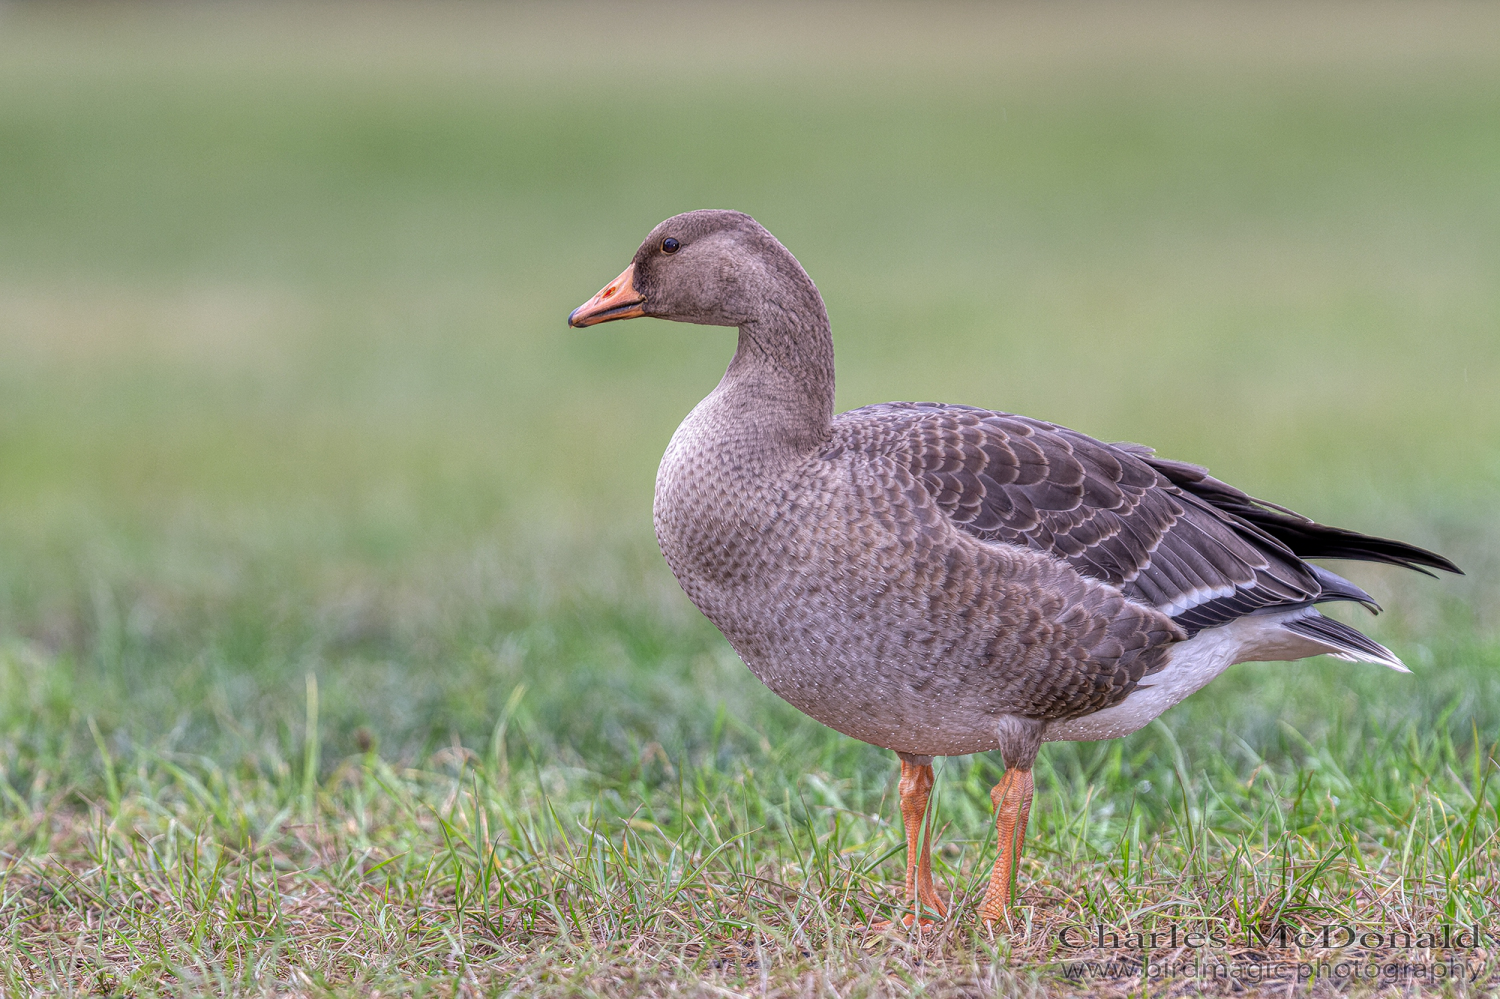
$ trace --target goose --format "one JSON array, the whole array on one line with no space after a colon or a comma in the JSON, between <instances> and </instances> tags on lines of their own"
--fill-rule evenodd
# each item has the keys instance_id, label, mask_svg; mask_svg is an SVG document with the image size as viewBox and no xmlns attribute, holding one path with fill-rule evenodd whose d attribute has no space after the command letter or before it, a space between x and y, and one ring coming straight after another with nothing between
<instances>
[{"instance_id":1,"label":"goose","mask_svg":"<svg viewBox=\"0 0 1500 999\"><path fill-rule=\"evenodd\" d=\"M671 217L651 230L621 274L568 316L573 328L643 316L738 329L738 347L717 387L692 410L670 440L656 477L653 518L660 549L683 590L766 686L805 714L846 735L896 752L900 762L898 789L907 848L904 922L947 915L921 835L937 757L999 751L1005 768L993 792L998 853L977 915L988 924L1009 916L1033 793L1032 764L1045 741L1117 739L1136 731L1240 661L1289 661L1323 654L1409 672L1393 652L1316 608L1326 601L1352 601L1379 612L1367 591L1306 559L1349 559L1460 572L1450 560L1412 545L1328 527L1212 478L1203 467L1159 457L1145 445L1103 442L1043 420L963 405L893 402L834 414L834 353L829 320L819 291L794 256L751 216L732 210L698 210Z\"/></svg>"}]
</instances>

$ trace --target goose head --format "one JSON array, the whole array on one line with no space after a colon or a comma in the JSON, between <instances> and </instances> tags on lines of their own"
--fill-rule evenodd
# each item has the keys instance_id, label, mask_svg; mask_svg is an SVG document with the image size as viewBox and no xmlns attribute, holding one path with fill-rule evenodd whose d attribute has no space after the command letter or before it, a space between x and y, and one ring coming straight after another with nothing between
<instances>
[{"instance_id":1,"label":"goose head","mask_svg":"<svg viewBox=\"0 0 1500 999\"><path fill-rule=\"evenodd\" d=\"M702 325L740 326L759 318L767 308L775 308L786 282L811 284L797 262L773 236L746 213L724 210L698 210L677 215L657 225L639 246L629 267L568 317L569 326L580 328L615 320L647 316Z\"/></svg>"}]
</instances>

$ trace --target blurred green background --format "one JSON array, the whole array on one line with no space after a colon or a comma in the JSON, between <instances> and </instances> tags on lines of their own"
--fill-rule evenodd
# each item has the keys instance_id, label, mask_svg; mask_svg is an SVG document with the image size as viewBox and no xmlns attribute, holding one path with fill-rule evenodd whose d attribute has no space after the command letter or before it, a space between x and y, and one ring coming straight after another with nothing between
<instances>
[{"instance_id":1,"label":"blurred green background","mask_svg":"<svg viewBox=\"0 0 1500 999\"><path fill-rule=\"evenodd\" d=\"M685 600L655 550L649 515L655 466L672 430L728 363L732 332L645 320L572 332L564 317L622 268L651 225L687 208L732 207L753 213L799 257L826 296L838 345L840 409L888 399L936 399L1024 412L1110 439L1138 440L1317 518L1437 548L1470 573L1437 581L1366 566L1349 571L1389 607L1368 629L1408 659L1416 678L1336 662L1242 666L1165 720L1206 745L1239 734L1263 749L1283 717L1307 732L1357 716L1500 733L1500 526L1500 8L1490 5L509 6L467 5L14 4L0 7L0 757L12 785L37 789L89 778L92 719L110 745L215 756L298 751L306 673L321 681L325 764L370 743L410 760L453 742L481 746L519 684L519 722L534 751L606 772L667 756L811 743L885 767L885 758L830 738L765 692Z\"/></svg>"}]
</instances>

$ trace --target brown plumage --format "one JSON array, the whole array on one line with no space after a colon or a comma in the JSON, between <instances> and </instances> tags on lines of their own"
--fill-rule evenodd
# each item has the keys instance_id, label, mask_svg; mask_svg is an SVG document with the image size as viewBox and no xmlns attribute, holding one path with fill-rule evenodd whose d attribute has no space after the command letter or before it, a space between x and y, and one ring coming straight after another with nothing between
<instances>
[{"instance_id":1,"label":"brown plumage","mask_svg":"<svg viewBox=\"0 0 1500 999\"><path fill-rule=\"evenodd\" d=\"M668 219L647 236L627 271L569 317L574 327L642 315L739 329L739 346L719 386L692 411L672 439L658 473L654 519L661 549L688 596L721 631L757 677L794 706L845 734L901 753L903 816L912 847L931 784L930 757L1000 749L1008 772L994 792L1002 847L981 914L991 920L1005 913L1031 798L1030 770L1041 741L1127 735L1238 661L1331 654L1404 668L1391 652L1313 608L1327 600L1356 600L1376 610L1370 595L1302 557L1355 558L1458 571L1447 559L1408 545L1329 528L1243 494L1194 466L1160 459L1139 444L1107 444L1043 421L963 406L893 402L834 415L833 347L826 312L815 286L791 254L747 214L700 210ZM943 912L924 857L908 856L908 893L930 912Z\"/></svg>"}]
</instances>

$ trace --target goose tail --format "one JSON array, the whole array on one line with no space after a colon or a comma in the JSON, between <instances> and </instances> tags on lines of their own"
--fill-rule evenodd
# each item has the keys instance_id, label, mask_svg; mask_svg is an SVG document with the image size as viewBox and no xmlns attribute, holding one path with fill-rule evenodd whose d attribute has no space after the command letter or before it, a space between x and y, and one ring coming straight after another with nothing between
<instances>
[{"instance_id":1,"label":"goose tail","mask_svg":"<svg viewBox=\"0 0 1500 999\"><path fill-rule=\"evenodd\" d=\"M1382 665L1402 673L1411 672L1393 652L1351 627L1314 611L1308 615L1281 623L1281 628L1325 646L1329 649L1328 654L1349 662L1365 662Z\"/></svg>"}]
</instances>

